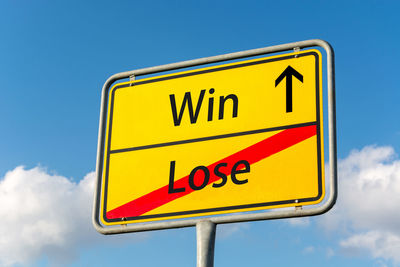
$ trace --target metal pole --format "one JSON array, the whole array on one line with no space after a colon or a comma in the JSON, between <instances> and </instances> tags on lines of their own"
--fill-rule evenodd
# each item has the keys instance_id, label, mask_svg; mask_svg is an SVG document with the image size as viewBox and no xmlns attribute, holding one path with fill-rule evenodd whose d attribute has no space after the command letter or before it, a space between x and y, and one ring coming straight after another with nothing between
<instances>
[{"instance_id":1,"label":"metal pole","mask_svg":"<svg viewBox=\"0 0 400 267\"><path fill-rule=\"evenodd\" d=\"M216 228L216 224L208 220L203 220L196 223L197 243L197 267L214 267L214 254L215 242Z\"/></svg>"}]
</instances>

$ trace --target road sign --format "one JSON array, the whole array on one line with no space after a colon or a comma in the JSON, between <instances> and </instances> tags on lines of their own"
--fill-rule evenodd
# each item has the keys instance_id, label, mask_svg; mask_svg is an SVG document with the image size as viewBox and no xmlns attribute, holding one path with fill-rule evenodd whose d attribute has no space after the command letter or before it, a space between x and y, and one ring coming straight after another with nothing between
<instances>
[{"instance_id":1,"label":"road sign","mask_svg":"<svg viewBox=\"0 0 400 267\"><path fill-rule=\"evenodd\" d=\"M176 219L284 207L309 205L319 203L324 197L322 86L321 53L317 50L307 50L164 75L115 84L107 93L107 105L101 152L101 193L98 197L100 208L99 214L102 224L109 225Z\"/></svg>"}]
</instances>

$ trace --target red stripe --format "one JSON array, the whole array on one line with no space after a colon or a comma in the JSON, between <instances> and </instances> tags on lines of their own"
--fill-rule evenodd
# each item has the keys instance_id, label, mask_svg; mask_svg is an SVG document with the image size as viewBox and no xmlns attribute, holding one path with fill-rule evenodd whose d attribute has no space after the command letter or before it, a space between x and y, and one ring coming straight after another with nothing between
<instances>
[{"instance_id":1,"label":"red stripe","mask_svg":"<svg viewBox=\"0 0 400 267\"><path fill-rule=\"evenodd\" d=\"M272 155L292 146L313 136L316 135L316 125L302 127L289 129L280 132L259 142L233 154L206 167L211 171L208 185L222 178L217 176L213 172L215 166L223 162L228 164L228 167L220 168L219 170L228 176L233 165L240 160L247 160L249 164L253 164ZM189 175L177 180L176 179L174 188L186 188L186 191L182 192L169 194L167 185L140 197L114 209L107 212L107 218L110 219L126 217L132 217L139 216L174 200L192 193L194 190L188 186Z\"/></svg>"}]
</instances>

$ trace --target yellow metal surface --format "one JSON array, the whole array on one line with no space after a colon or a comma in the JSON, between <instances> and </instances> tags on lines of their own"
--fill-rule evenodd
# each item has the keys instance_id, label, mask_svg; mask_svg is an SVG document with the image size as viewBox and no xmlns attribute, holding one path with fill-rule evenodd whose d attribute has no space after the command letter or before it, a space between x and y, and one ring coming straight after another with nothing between
<instances>
[{"instance_id":1,"label":"yellow metal surface","mask_svg":"<svg viewBox=\"0 0 400 267\"><path fill-rule=\"evenodd\" d=\"M140 215L130 216L128 212L123 220L127 223L170 219L300 205L295 201L300 200L301 206L319 203L324 197L324 181L323 164L321 58L318 50L306 50L299 52L171 74L117 84L110 90L103 164L102 193L102 222L106 225L121 224L121 218L108 218L106 213L170 184L171 162L174 162L174 181L187 176L198 166L208 166L287 129L300 127L304 124L317 125L316 134L250 165L250 171L237 174L237 179L247 181L242 184L236 184L228 173L226 185L216 188L210 184L176 199L161 204ZM302 81L293 76L291 81L292 93L291 111L287 111L287 90L288 76L277 84L276 80L289 66L302 75ZM190 185L186 184L185 189L190 191ZM193 108L190 115L190 100Z\"/></svg>"}]
</instances>

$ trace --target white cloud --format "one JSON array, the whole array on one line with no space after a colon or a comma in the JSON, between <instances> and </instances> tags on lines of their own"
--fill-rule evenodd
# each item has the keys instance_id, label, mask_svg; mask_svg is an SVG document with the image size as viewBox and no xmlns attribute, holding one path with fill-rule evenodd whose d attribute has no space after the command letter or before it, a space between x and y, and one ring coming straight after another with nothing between
<instances>
[{"instance_id":1,"label":"white cloud","mask_svg":"<svg viewBox=\"0 0 400 267\"><path fill-rule=\"evenodd\" d=\"M217 230L216 235L218 238L227 238L231 236L240 231L242 231L246 229L249 229L249 224L239 223L232 223L228 224L222 224L217 226Z\"/></svg>"},{"instance_id":2,"label":"white cloud","mask_svg":"<svg viewBox=\"0 0 400 267\"><path fill-rule=\"evenodd\" d=\"M301 217L297 218L291 218L285 221L288 222L291 226L302 227L306 227L310 225L310 218L308 217Z\"/></svg>"},{"instance_id":3,"label":"white cloud","mask_svg":"<svg viewBox=\"0 0 400 267\"><path fill-rule=\"evenodd\" d=\"M388 232L370 231L365 233L352 235L352 236L340 242L341 247L360 253L365 252L371 253L374 258L392 259L396 262L400 262L400 237L396 234Z\"/></svg>"},{"instance_id":4,"label":"white cloud","mask_svg":"<svg viewBox=\"0 0 400 267\"><path fill-rule=\"evenodd\" d=\"M53 264L59 264L63 265L76 257L79 249L90 244L108 242L116 238L105 237L95 231L91 223L94 181L95 176L94 172L87 174L78 184L62 176L48 174L44 169L38 167L26 170L21 166L8 172L0 182L0 266L6 266L17 264L28 264L44 256L48 258Z\"/></svg>"},{"instance_id":5,"label":"white cloud","mask_svg":"<svg viewBox=\"0 0 400 267\"><path fill-rule=\"evenodd\" d=\"M340 161L338 165L339 180L338 201L334 208L325 215L318 218L318 223L328 231L333 231L344 236L340 242L341 248L348 254L357 255L361 252L366 252L374 258L390 260L396 263L400 262L400 215L399 211L400 205L400 161L397 157L392 147L367 146L361 150L353 150L348 157Z\"/></svg>"},{"instance_id":6,"label":"white cloud","mask_svg":"<svg viewBox=\"0 0 400 267\"><path fill-rule=\"evenodd\" d=\"M335 255L335 251L331 248L327 248L326 250L326 254L327 258L331 258Z\"/></svg>"},{"instance_id":7,"label":"white cloud","mask_svg":"<svg viewBox=\"0 0 400 267\"><path fill-rule=\"evenodd\" d=\"M315 250L316 249L312 246L308 246L304 248L302 252L304 254L312 254Z\"/></svg>"}]
</instances>

